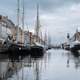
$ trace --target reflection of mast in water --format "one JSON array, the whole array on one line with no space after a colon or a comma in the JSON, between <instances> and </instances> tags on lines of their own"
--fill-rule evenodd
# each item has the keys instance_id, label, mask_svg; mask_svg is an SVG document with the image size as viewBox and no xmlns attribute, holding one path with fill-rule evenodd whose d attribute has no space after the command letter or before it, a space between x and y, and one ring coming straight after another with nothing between
<instances>
[{"instance_id":1,"label":"reflection of mast in water","mask_svg":"<svg viewBox=\"0 0 80 80\"><path fill-rule=\"evenodd\" d=\"M40 76L39 78L39 64L36 60L35 67L35 80L39 80Z\"/></svg>"},{"instance_id":2,"label":"reflection of mast in water","mask_svg":"<svg viewBox=\"0 0 80 80\"><path fill-rule=\"evenodd\" d=\"M70 53L67 53L68 57L67 62L67 67L70 67L69 63L70 61Z\"/></svg>"}]
</instances>

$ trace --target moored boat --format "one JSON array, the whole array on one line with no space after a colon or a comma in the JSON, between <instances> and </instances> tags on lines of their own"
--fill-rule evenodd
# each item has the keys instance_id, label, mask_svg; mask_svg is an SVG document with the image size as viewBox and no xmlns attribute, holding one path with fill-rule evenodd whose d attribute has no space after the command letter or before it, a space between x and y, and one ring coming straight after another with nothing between
<instances>
[{"instance_id":1,"label":"moored boat","mask_svg":"<svg viewBox=\"0 0 80 80\"><path fill-rule=\"evenodd\" d=\"M70 49L72 52L76 52L80 51L80 42L76 40L77 41L72 42L71 46L70 44Z\"/></svg>"}]
</instances>

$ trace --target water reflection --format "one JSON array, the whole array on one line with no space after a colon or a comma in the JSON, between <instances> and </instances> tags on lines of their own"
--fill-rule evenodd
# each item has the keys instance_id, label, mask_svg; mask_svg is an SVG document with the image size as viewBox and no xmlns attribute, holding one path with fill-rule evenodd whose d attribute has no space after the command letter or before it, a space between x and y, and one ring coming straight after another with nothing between
<instances>
[{"instance_id":1,"label":"water reflection","mask_svg":"<svg viewBox=\"0 0 80 80\"><path fill-rule=\"evenodd\" d=\"M70 60L74 60L73 61L75 65L75 69L78 69L80 66L80 53L78 52L73 53L69 52L67 54L68 59L67 60L67 67L71 67L69 66L70 64Z\"/></svg>"},{"instance_id":2,"label":"water reflection","mask_svg":"<svg viewBox=\"0 0 80 80\"><path fill-rule=\"evenodd\" d=\"M15 59L14 59L9 56L3 57L5 58L0 58L0 78L3 78L3 80L75 80L77 77L77 80L80 80L80 75L79 77L80 72L78 71L79 72L75 72L76 68L78 70L80 70L80 53L72 53L67 51L61 50L50 50L49 52L48 50L42 58L33 58L30 56L23 57L19 56L19 58ZM71 77L72 76L74 77Z\"/></svg>"}]
</instances>

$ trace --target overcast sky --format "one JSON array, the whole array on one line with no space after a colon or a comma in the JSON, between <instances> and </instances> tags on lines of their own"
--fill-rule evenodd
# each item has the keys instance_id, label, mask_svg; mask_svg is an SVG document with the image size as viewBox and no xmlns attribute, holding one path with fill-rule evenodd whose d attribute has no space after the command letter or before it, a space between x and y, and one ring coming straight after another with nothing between
<instances>
[{"instance_id":1,"label":"overcast sky","mask_svg":"<svg viewBox=\"0 0 80 80\"><path fill-rule=\"evenodd\" d=\"M80 24L80 0L24 0L25 2L25 25L29 27L30 29L34 29L36 20L36 6L37 2L39 3L40 21L41 27L42 25L42 29L45 33L46 29L47 31L51 36L53 41L57 42L60 41L60 42L65 40L66 38L66 34L68 33L73 34L75 32L76 28L79 28ZM16 14L17 10L16 12L17 8L17 0L0 0L0 14L3 15L8 16L16 25L16 18L17 12ZM22 13L22 7L21 9L20 7L21 11L20 13ZM20 4L22 5L21 2ZM19 0L21 1L23 0Z\"/></svg>"}]
</instances>

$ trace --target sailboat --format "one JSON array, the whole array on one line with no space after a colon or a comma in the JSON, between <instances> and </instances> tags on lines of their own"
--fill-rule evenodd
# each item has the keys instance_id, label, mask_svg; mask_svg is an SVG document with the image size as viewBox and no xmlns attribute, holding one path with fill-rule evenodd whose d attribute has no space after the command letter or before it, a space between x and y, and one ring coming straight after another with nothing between
<instances>
[{"instance_id":1,"label":"sailboat","mask_svg":"<svg viewBox=\"0 0 80 80\"><path fill-rule=\"evenodd\" d=\"M37 11L36 24L35 32L34 45L31 45L31 54L34 58L35 57L43 56L44 51L44 47L41 43L39 34L40 30L39 32L40 28L39 15L39 5L37 3Z\"/></svg>"},{"instance_id":2,"label":"sailboat","mask_svg":"<svg viewBox=\"0 0 80 80\"><path fill-rule=\"evenodd\" d=\"M25 56L25 55L28 55L30 53L30 47L29 46L26 46L26 44L24 39L25 39L25 37L27 37L26 33L24 32L24 0L23 1L22 29L19 27L19 24L20 24L20 0L17 0L18 1L18 9L17 9L17 34L16 34L16 42L12 44L11 44L11 46L9 47L8 52L9 52L10 56L14 56L15 57L15 56ZM25 35L26 35L26 36ZM24 44L25 43L25 44Z\"/></svg>"}]
</instances>

